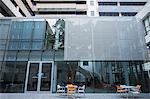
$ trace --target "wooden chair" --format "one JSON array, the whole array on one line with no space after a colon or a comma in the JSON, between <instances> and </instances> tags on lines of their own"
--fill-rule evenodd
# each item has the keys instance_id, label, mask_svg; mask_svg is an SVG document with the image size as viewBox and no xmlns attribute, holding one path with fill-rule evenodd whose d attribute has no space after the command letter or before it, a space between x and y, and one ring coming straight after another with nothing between
<instances>
[{"instance_id":1,"label":"wooden chair","mask_svg":"<svg viewBox=\"0 0 150 99\"><path fill-rule=\"evenodd\" d=\"M76 89L77 87L76 86L72 84L68 84L67 87L67 92L68 94L72 94L76 93Z\"/></svg>"},{"instance_id":2,"label":"wooden chair","mask_svg":"<svg viewBox=\"0 0 150 99\"><path fill-rule=\"evenodd\" d=\"M127 92L123 86L119 85L117 85L116 88L117 88L116 92L119 93L126 93Z\"/></svg>"}]
</instances>

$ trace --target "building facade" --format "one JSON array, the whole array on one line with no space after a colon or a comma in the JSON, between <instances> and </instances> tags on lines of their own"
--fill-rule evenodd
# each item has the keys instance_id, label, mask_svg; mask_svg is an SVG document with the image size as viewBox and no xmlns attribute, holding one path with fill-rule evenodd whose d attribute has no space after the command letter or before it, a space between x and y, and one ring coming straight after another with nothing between
<instances>
[{"instance_id":1,"label":"building facade","mask_svg":"<svg viewBox=\"0 0 150 99\"><path fill-rule=\"evenodd\" d=\"M150 10L149 12L150 8L150 2L148 2L145 6L136 16L137 18L142 20L144 25L145 31L145 37L147 48L148 53L148 57L150 57ZM150 77L150 65L148 61L146 64L145 62L145 71L148 71L149 79Z\"/></svg>"},{"instance_id":2,"label":"building facade","mask_svg":"<svg viewBox=\"0 0 150 99\"><path fill-rule=\"evenodd\" d=\"M21 18L7 19L5 18L0 20L0 31L1 35L0 42L0 67L1 65L0 74L0 92L6 93L9 92L17 93L24 92L40 92L45 91L52 92L56 92L56 85L61 85L65 86L66 84L71 83L75 84L79 86L84 84L86 88L85 92L90 93L116 92L115 86L119 84L133 85L142 84L142 92L149 92L148 76L144 70L144 63L146 59L146 48L144 40L144 30L141 26L140 22L134 18L99 18L98 19L92 18L80 18L68 18L54 19L56 18L48 19L25 19ZM124 27L128 27L127 31ZM134 34L129 33L133 32ZM83 20L82 22L79 20ZM84 35L86 32L86 36ZM91 35L93 35L91 39ZM102 27L107 26L109 27Z\"/></svg>"},{"instance_id":3,"label":"building facade","mask_svg":"<svg viewBox=\"0 0 150 99\"><path fill-rule=\"evenodd\" d=\"M32 16L43 17L49 17L71 16L87 16L91 17L96 16L94 17L103 16L135 16L144 6L149 0L1 0L0 3L1 10L0 11L0 16L7 17L15 16L18 17L28 17Z\"/></svg>"},{"instance_id":4,"label":"building facade","mask_svg":"<svg viewBox=\"0 0 150 99\"><path fill-rule=\"evenodd\" d=\"M15 93L38 92L56 92L56 86L59 85L66 86L69 82L79 86L84 84L86 87L86 93L116 93L116 85L120 84L131 85L135 85L139 84L142 85L142 92L150 92L149 78L148 75L149 72L145 71L145 64L148 60L146 46L144 38L144 34L149 32L149 19L149 13L145 14L142 18L138 17L142 11L135 17L115 17L118 16L135 16L144 6L148 0L82 0L0 0L0 17L2 17L0 20L0 93ZM13 17L21 17L25 16L31 18L3 18L6 17ZM142 24L141 18L145 24L146 31L144 33L144 28ZM148 3L144 9L149 12ZM94 18L84 17L86 16L97 16ZM39 18L37 17L53 17L51 18ZM99 16L112 16L110 17L97 17ZM149 41L146 40L148 46Z\"/></svg>"}]
</instances>

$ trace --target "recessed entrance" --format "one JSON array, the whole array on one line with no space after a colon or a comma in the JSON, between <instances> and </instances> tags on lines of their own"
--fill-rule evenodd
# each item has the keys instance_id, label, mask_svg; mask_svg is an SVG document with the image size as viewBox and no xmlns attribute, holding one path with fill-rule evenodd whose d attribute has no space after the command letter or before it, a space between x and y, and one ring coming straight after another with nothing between
<instances>
[{"instance_id":1,"label":"recessed entrance","mask_svg":"<svg viewBox=\"0 0 150 99\"><path fill-rule=\"evenodd\" d=\"M26 77L25 90L25 92L36 92L47 91L51 91L52 87L52 72L53 62L41 62L43 61L32 62L34 61L30 62L32 61L28 62Z\"/></svg>"}]
</instances>

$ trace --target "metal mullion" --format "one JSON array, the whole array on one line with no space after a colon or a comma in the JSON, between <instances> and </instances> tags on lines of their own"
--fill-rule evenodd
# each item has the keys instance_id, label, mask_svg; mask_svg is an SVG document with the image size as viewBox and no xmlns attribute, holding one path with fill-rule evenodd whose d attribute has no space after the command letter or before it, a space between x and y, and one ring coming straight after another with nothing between
<instances>
[{"instance_id":1,"label":"metal mullion","mask_svg":"<svg viewBox=\"0 0 150 99\"><path fill-rule=\"evenodd\" d=\"M38 79L37 90L39 93L41 86L41 79L42 67L42 62L39 62L39 68Z\"/></svg>"}]
</instances>

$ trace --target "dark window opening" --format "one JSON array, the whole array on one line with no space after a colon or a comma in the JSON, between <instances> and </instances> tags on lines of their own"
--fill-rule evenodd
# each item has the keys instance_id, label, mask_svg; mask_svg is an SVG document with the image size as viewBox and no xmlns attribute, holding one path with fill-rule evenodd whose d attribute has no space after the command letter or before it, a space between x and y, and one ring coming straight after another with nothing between
<instances>
[{"instance_id":1,"label":"dark window opening","mask_svg":"<svg viewBox=\"0 0 150 99\"><path fill-rule=\"evenodd\" d=\"M99 12L99 16L119 16L119 12Z\"/></svg>"},{"instance_id":2,"label":"dark window opening","mask_svg":"<svg viewBox=\"0 0 150 99\"><path fill-rule=\"evenodd\" d=\"M89 66L88 61L83 61L83 66L88 66L88 64Z\"/></svg>"},{"instance_id":3,"label":"dark window opening","mask_svg":"<svg viewBox=\"0 0 150 99\"><path fill-rule=\"evenodd\" d=\"M71 14L82 15L86 15L87 12L85 11L45 11L37 13L40 14Z\"/></svg>"},{"instance_id":4,"label":"dark window opening","mask_svg":"<svg viewBox=\"0 0 150 99\"><path fill-rule=\"evenodd\" d=\"M35 6L37 2L38 3L66 3L70 4L71 3L82 4L86 4L86 1L34 1L32 0L32 2Z\"/></svg>"},{"instance_id":5,"label":"dark window opening","mask_svg":"<svg viewBox=\"0 0 150 99\"><path fill-rule=\"evenodd\" d=\"M120 2L120 5L123 6L143 6L147 3L145 2Z\"/></svg>"},{"instance_id":6,"label":"dark window opening","mask_svg":"<svg viewBox=\"0 0 150 99\"><path fill-rule=\"evenodd\" d=\"M117 2L98 2L98 5L101 5L99 6L104 5L110 5L117 6Z\"/></svg>"},{"instance_id":7,"label":"dark window opening","mask_svg":"<svg viewBox=\"0 0 150 99\"><path fill-rule=\"evenodd\" d=\"M138 13L136 12L122 12L121 15L124 16L134 16Z\"/></svg>"}]
</instances>

